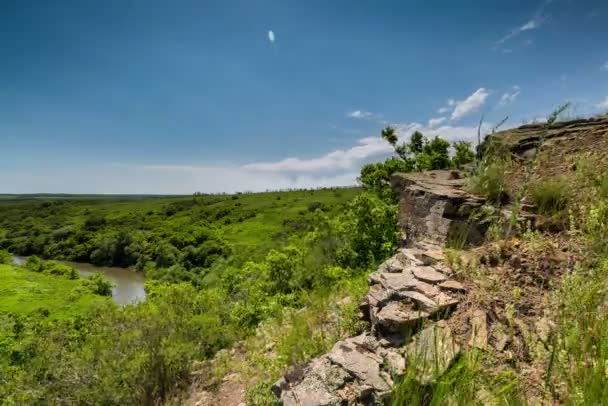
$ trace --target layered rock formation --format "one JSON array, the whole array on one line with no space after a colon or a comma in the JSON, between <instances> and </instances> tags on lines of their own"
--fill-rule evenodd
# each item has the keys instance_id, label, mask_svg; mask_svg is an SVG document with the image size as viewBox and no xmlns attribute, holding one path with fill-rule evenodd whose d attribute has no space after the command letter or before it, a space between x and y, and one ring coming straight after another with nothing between
<instances>
[{"instance_id":1,"label":"layered rock formation","mask_svg":"<svg viewBox=\"0 0 608 406\"><path fill-rule=\"evenodd\" d=\"M448 315L461 300L466 288L454 278L450 269L445 265L442 245L455 230L465 229L475 239L482 232L466 222L471 211L483 202L462 190L463 182L457 172L436 171L423 174L406 174L395 177L393 185L400 195L400 226L404 235L402 248L369 276L369 291L360 305L361 317L369 323L369 330L362 334L336 343L331 351L315 359L302 369L289 373L274 385L273 391L286 406L299 405L376 404L390 397L392 384L405 370L408 362L413 362L421 384L429 383L447 369L461 349L454 341L449 327L440 320Z\"/></svg>"}]
</instances>

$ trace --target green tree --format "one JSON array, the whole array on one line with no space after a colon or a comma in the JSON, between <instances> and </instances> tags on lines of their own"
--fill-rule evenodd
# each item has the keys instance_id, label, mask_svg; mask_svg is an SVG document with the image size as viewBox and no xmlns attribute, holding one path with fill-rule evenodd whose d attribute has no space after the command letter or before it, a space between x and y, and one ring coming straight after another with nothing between
<instances>
[{"instance_id":1,"label":"green tree","mask_svg":"<svg viewBox=\"0 0 608 406\"><path fill-rule=\"evenodd\" d=\"M472 151L470 142L463 141L459 141L452 144L454 151L454 155L452 161L455 167L460 168L464 165L473 162L475 158L475 153Z\"/></svg>"},{"instance_id":2,"label":"green tree","mask_svg":"<svg viewBox=\"0 0 608 406\"><path fill-rule=\"evenodd\" d=\"M386 141L393 146L395 146L398 140L398 138L395 132L395 129L389 126L388 126L382 130L381 133L382 138L386 140Z\"/></svg>"},{"instance_id":3,"label":"green tree","mask_svg":"<svg viewBox=\"0 0 608 406\"><path fill-rule=\"evenodd\" d=\"M409 147L410 151L414 154L418 154L422 152L425 144L426 140L423 134L419 131L416 131L411 135L410 140Z\"/></svg>"}]
</instances>

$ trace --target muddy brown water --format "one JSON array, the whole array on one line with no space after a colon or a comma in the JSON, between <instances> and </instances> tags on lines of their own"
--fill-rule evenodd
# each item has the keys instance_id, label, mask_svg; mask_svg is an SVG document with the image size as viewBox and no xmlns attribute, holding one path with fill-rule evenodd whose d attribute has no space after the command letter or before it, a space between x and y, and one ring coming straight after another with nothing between
<instances>
[{"instance_id":1,"label":"muddy brown water","mask_svg":"<svg viewBox=\"0 0 608 406\"><path fill-rule=\"evenodd\" d=\"M126 268L112 267L100 267L85 263L79 263L63 261L56 261L77 269L82 277L87 277L91 275L95 272L102 272L107 279L114 284L112 291L112 297L115 302L121 305L142 301L146 298L144 286L145 279L142 274ZM13 264L20 265L24 264L27 258L18 256L13 256Z\"/></svg>"}]
</instances>

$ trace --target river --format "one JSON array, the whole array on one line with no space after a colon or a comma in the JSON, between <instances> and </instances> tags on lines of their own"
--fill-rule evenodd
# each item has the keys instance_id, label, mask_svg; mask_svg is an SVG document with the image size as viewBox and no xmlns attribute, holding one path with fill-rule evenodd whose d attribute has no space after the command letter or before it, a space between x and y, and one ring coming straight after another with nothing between
<instances>
[{"instance_id":1,"label":"river","mask_svg":"<svg viewBox=\"0 0 608 406\"><path fill-rule=\"evenodd\" d=\"M63 261L57 261L77 269L82 277L87 277L96 272L102 272L106 278L114 284L112 291L113 300L118 304L123 305L144 300L145 294L144 284L145 280L142 274L129 269L116 267L100 267L85 263L79 263ZM13 261L15 265L23 265L28 258L18 256L13 256Z\"/></svg>"}]
</instances>

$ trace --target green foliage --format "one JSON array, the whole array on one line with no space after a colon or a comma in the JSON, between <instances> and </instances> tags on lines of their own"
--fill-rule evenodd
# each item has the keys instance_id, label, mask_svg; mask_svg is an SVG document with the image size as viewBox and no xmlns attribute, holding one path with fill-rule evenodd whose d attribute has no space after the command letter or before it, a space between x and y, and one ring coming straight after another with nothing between
<instances>
[{"instance_id":1,"label":"green foliage","mask_svg":"<svg viewBox=\"0 0 608 406\"><path fill-rule=\"evenodd\" d=\"M409 160L404 160L393 157L382 163L367 164L363 166L360 173L359 182L368 189L387 201L396 199L390 186L390 178L393 174L403 172L411 172L414 168L414 163Z\"/></svg>"},{"instance_id":2,"label":"green foliage","mask_svg":"<svg viewBox=\"0 0 608 406\"><path fill-rule=\"evenodd\" d=\"M459 141L452 144L455 152L452 160L454 167L460 168L469 163L473 162L475 158L475 154L473 152L471 148L471 142Z\"/></svg>"},{"instance_id":3,"label":"green foliage","mask_svg":"<svg viewBox=\"0 0 608 406\"><path fill-rule=\"evenodd\" d=\"M560 212L566 208L568 201L569 195L568 185L566 181L563 177L552 177L550 178L544 178L531 185L530 190L530 195L539 212L543 214L555 214Z\"/></svg>"},{"instance_id":4,"label":"green foliage","mask_svg":"<svg viewBox=\"0 0 608 406\"><path fill-rule=\"evenodd\" d=\"M344 243L338 252L338 263L343 266L355 268L374 264L389 256L395 248L397 240L397 209L396 205L388 203L371 193L363 193L355 198L349 205L343 221L338 224L338 233Z\"/></svg>"},{"instance_id":5,"label":"green foliage","mask_svg":"<svg viewBox=\"0 0 608 406\"><path fill-rule=\"evenodd\" d=\"M585 219L584 228L589 239L597 251L601 253L608 252L608 199L602 199L596 206L590 209L588 214Z\"/></svg>"},{"instance_id":6,"label":"green foliage","mask_svg":"<svg viewBox=\"0 0 608 406\"><path fill-rule=\"evenodd\" d=\"M381 131L381 137L387 141L390 144L394 146L397 142L398 138L395 132L395 129L389 126L388 126Z\"/></svg>"},{"instance_id":7,"label":"green foliage","mask_svg":"<svg viewBox=\"0 0 608 406\"><path fill-rule=\"evenodd\" d=\"M485 359L474 349L461 355L458 359L443 375L435 374L432 384L424 385L419 383L419 375L416 362L410 362L403 378L394 386L391 405L412 405L416 406L454 404L458 405L489 404L502 404L509 405L526 403L521 395L521 386L518 377L508 371L499 374L487 373L491 369L492 361ZM429 360L435 364L441 363L441 360Z\"/></svg>"},{"instance_id":8,"label":"green foliage","mask_svg":"<svg viewBox=\"0 0 608 406\"><path fill-rule=\"evenodd\" d=\"M608 318L605 310L608 288L608 261L605 257L600 264L588 270L580 268L573 273L564 277L560 288L555 296L559 310L557 333L550 342L551 354L547 381L553 391L561 394L567 404L604 404L608 391L606 383L606 365L608 365Z\"/></svg>"},{"instance_id":9,"label":"green foliage","mask_svg":"<svg viewBox=\"0 0 608 406\"><path fill-rule=\"evenodd\" d=\"M9 252L5 250L0 250L0 264L6 264L8 265L12 263L12 258Z\"/></svg>"},{"instance_id":10,"label":"green foliage","mask_svg":"<svg viewBox=\"0 0 608 406\"><path fill-rule=\"evenodd\" d=\"M71 268L32 255L23 268L11 268L30 278L41 278L53 288L61 283L61 289L45 289L44 307L32 307L23 318L2 311L15 309L23 296L36 302L38 296L28 296L26 290L16 290L6 305L0 300L0 329L13 332L0 345L0 387L0 402L27 404L46 403L141 404L161 403L176 384L187 379L193 362L212 356L216 351L252 334L264 323L291 315L277 343L277 367L288 361L302 362L330 347L337 338L360 330L356 304L365 287L365 272L392 252L396 242L396 206L368 193L346 202L360 193L356 188L324 191L304 191L232 197L196 195L188 198L152 199L135 202L69 201L41 205L39 201L0 205L0 224L9 230L2 241L11 251L86 260L107 264L134 265L145 271L148 280L147 301L119 308L101 295L110 295L112 286L99 273L88 279L70 280ZM361 282L353 301L333 308L334 299L327 296L352 282ZM91 304L73 307L71 312L64 311L63 302ZM260 386L260 399L268 395L268 385ZM93 298L108 304L98 308ZM38 295L39 285L30 294Z\"/></svg>"},{"instance_id":11,"label":"green foliage","mask_svg":"<svg viewBox=\"0 0 608 406\"><path fill-rule=\"evenodd\" d=\"M126 267L133 266L147 273L147 277L176 282L189 281L199 287L211 273L214 278L226 264L238 267L250 260L262 260L269 251L283 246L293 237L310 231L317 210L333 216L342 212L344 204L358 193L358 188L299 191L230 195L198 195L189 197L148 198L108 197L74 198L48 197L43 200L32 199L4 200L0 203L0 229L5 230L0 237L0 248L18 255L92 263L97 265Z\"/></svg>"},{"instance_id":12,"label":"green foliage","mask_svg":"<svg viewBox=\"0 0 608 406\"><path fill-rule=\"evenodd\" d=\"M383 163L371 163L363 166L358 180L365 188L375 193L382 198L388 201L396 199L390 187L390 178L394 173L445 169L455 166L459 167L474 160L474 156L469 143L461 141L453 144L455 151L454 157L450 159L450 143L437 136L429 140L419 130L411 134L409 142L398 144L398 138L393 128L387 127L381 131L381 137L387 141L394 148L396 156L389 158Z\"/></svg>"},{"instance_id":13,"label":"green foliage","mask_svg":"<svg viewBox=\"0 0 608 406\"><path fill-rule=\"evenodd\" d=\"M499 203L507 199L507 172L510 167L509 163L506 161L495 161L481 166L476 174L469 179L469 188L471 192L486 197L490 202Z\"/></svg>"},{"instance_id":14,"label":"green foliage","mask_svg":"<svg viewBox=\"0 0 608 406\"><path fill-rule=\"evenodd\" d=\"M112 288L113 286L111 282L107 280L101 272L96 272L87 278L83 280L83 285L89 289L92 293L103 296L112 296Z\"/></svg>"},{"instance_id":15,"label":"green foliage","mask_svg":"<svg viewBox=\"0 0 608 406\"><path fill-rule=\"evenodd\" d=\"M167 286L149 286L149 296L145 303L120 309L113 306L101 306L85 318L42 324L9 316L0 318L3 330L10 332L0 349L14 355L0 357L0 381L9 383L0 387L0 399L8 403L33 404L41 403L62 404L150 404L157 399L164 400L177 380L188 377L192 360L203 358L224 345L231 335L222 325L222 295L212 290L201 292L186 284ZM76 378L79 385L73 385Z\"/></svg>"},{"instance_id":16,"label":"green foliage","mask_svg":"<svg viewBox=\"0 0 608 406\"><path fill-rule=\"evenodd\" d=\"M24 267L33 272L42 272L44 268L44 264L42 260L37 256L35 255L31 255L33 256L28 257L24 265Z\"/></svg>"},{"instance_id":17,"label":"green foliage","mask_svg":"<svg viewBox=\"0 0 608 406\"><path fill-rule=\"evenodd\" d=\"M51 275L40 272L33 272L24 267L18 267L6 265L0 265L0 316L10 314L17 316L38 317L56 319L66 319L81 316L95 303L109 301L109 299L94 294L82 286L83 279L69 279L55 275ZM2 347L2 339L0 334L0 347Z\"/></svg>"}]
</instances>

